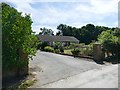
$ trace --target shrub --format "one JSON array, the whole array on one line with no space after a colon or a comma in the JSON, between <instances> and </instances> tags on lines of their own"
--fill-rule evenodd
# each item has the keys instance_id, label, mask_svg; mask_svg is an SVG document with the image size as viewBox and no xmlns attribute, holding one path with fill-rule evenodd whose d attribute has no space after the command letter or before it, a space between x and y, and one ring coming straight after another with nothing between
<instances>
[{"instance_id":1,"label":"shrub","mask_svg":"<svg viewBox=\"0 0 120 90\"><path fill-rule=\"evenodd\" d=\"M70 44L72 45L66 46L65 45L64 49L71 49L81 47L85 45L84 43L77 44L75 43Z\"/></svg>"},{"instance_id":2,"label":"shrub","mask_svg":"<svg viewBox=\"0 0 120 90\"><path fill-rule=\"evenodd\" d=\"M60 45L61 47L60 42L55 42L54 45L54 49L59 49Z\"/></svg>"},{"instance_id":3,"label":"shrub","mask_svg":"<svg viewBox=\"0 0 120 90\"><path fill-rule=\"evenodd\" d=\"M119 33L120 29L115 29L115 31L110 30L104 31L99 35L98 40L101 44L102 42L103 48L105 51L105 52L109 53L107 52L112 53L113 57L114 55L118 55L119 57L120 51L120 35L119 37L120 34ZM108 56L109 56L109 55L108 54Z\"/></svg>"},{"instance_id":4,"label":"shrub","mask_svg":"<svg viewBox=\"0 0 120 90\"><path fill-rule=\"evenodd\" d=\"M48 42L42 42L40 46L40 49L43 50L44 50L45 47L48 46Z\"/></svg>"},{"instance_id":5,"label":"shrub","mask_svg":"<svg viewBox=\"0 0 120 90\"><path fill-rule=\"evenodd\" d=\"M64 53L64 49L61 45L60 50L61 51L59 52Z\"/></svg>"},{"instance_id":6,"label":"shrub","mask_svg":"<svg viewBox=\"0 0 120 90\"><path fill-rule=\"evenodd\" d=\"M50 47L51 46L46 46L44 49L44 51L49 52L54 52L54 48Z\"/></svg>"},{"instance_id":7,"label":"shrub","mask_svg":"<svg viewBox=\"0 0 120 90\"><path fill-rule=\"evenodd\" d=\"M89 46L85 49L83 50L85 50L84 53L85 55L89 56L93 56L93 48L90 46Z\"/></svg>"},{"instance_id":8,"label":"shrub","mask_svg":"<svg viewBox=\"0 0 120 90\"><path fill-rule=\"evenodd\" d=\"M37 50L41 49L42 42L40 40L37 47Z\"/></svg>"},{"instance_id":9,"label":"shrub","mask_svg":"<svg viewBox=\"0 0 120 90\"><path fill-rule=\"evenodd\" d=\"M34 56L37 50L36 49L38 44L38 40L34 33L33 32L31 28L32 22L30 15L25 14L24 17L21 12L19 12L14 8L5 3L2 3L0 4L2 8L1 10L2 14L2 18L0 22L2 23L2 35L1 33L2 37L2 69L8 69L21 68L19 67L23 68L28 66L28 62L29 62L28 58L30 55ZM22 57L23 54L26 57L24 58ZM22 55L21 54L22 52Z\"/></svg>"},{"instance_id":10,"label":"shrub","mask_svg":"<svg viewBox=\"0 0 120 90\"><path fill-rule=\"evenodd\" d=\"M74 56L78 56L80 52L81 51L77 48L76 48L72 50L71 51Z\"/></svg>"},{"instance_id":11,"label":"shrub","mask_svg":"<svg viewBox=\"0 0 120 90\"><path fill-rule=\"evenodd\" d=\"M60 50L59 49L55 49L55 53L60 53Z\"/></svg>"}]
</instances>

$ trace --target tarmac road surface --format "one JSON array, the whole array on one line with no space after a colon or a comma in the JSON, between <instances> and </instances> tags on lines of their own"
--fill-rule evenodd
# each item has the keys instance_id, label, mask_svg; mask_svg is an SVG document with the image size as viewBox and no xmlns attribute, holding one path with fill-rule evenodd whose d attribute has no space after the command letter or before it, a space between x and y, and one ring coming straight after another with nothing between
<instances>
[{"instance_id":1,"label":"tarmac road surface","mask_svg":"<svg viewBox=\"0 0 120 90\"><path fill-rule=\"evenodd\" d=\"M96 64L96 63L91 61L87 61L87 59L81 58L75 58L70 56L66 56L57 54L51 53L46 52L38 51L36 55L36 56L33 57L33 60L30 60L30 64L29 65L31 69L33 74L35 74L37 80L35 84L29 88L118 88L118 65L113 65L109 64L105 65Z\"/></svg>"}]
</instances>

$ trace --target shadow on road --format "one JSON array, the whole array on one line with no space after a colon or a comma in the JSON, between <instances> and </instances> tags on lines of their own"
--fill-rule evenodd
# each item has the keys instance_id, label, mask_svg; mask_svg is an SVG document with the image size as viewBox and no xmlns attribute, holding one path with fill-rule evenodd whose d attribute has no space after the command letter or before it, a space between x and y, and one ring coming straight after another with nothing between
<instances>
[{"instance_id":1,"label":"shadow on road","mask_svg":"<svg viewBox=\"0 0 120 90\"><path fill-rule=\"evenodd\" d=\"M16 77L4 80L3 82L2 80L2 90L13 90L14 87L15 89L17 85L21 84L22 81L26 79L27 76L20 76Z\"/></svg>"}]
</instances>

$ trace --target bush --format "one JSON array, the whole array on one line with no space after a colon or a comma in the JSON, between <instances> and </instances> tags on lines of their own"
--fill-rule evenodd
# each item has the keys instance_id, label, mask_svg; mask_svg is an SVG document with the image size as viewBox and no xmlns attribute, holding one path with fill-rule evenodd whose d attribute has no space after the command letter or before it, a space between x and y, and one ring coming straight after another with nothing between
<instances>
[{"instance_id":1,"label":"bush","mask_svg":"<svg viewBox=\"0 0 120 90\"><path fill-rule=\"evenodd\" d=\"M118 55L119 57L120 51L120 38L119 34L120 36L119 31L120 29L115 29L115 31L110 30L104 31L99 35L98 39L101 44L102 42L103 48L105 51L105 52L109 53L107 52L112 53L113 57L114 55ZM109 56L109 55L108 54L108 56Z\"/></svg>"},{"instance_id":2,"label":"bush","mask_svg":"<svg viewBox=\"0 0 120 90\"><path fill-rule=\"evenodd\" d=\"M94 42L90 43L89 45L85 45L84 48L80 48L80 52L81 50L80 54L83 55L89 56L93 56L93 46Z\"/></svg>"},{"instance_id":3,"label":"bush","mask_svg":"<svg viewBox=\"0 0 120 90\"><path fill-rule=\"evenodd\" d=\"M49 52L54 52L54 48L50 47L51 46L46 46L44 49L44 51Z\"/></svg>"},{"instance_id":4,"label":"bush","mask_svg":"<svg viewBox=\"0 0 120 90\"><path fill-rule=\"evenodd\" d=\"M71 51L74 56L78 56L80 52L81 51L77 48L72 50Z\"/></svg>"},{"instance_id":5,"label":"bush","mask_svg":"<svg viewBox=\"0 0 120 90\"><path fill-rule=\"evenodd\" d=\"M59 49L55 49L55 53L60 53L60 50Z\"/></svg>"},{"instance_id":6,"label":"bush","mask_svg":"<svg viewBox=\"0 0 120 90\"><path fill-rule=\"evenodd\" d=\"M72 45L66 46L65 45L64 49L71 49L81 47L85 45L84 43L77 44L75 43L70 44Z\"/></svg>"},{"instance_id":7,"label":"bush","mask_svg":"<svg viewBox=\"0 0 120 90\"><path fill-rule=\"evenodd\" d=\"M41 45L41 50L44 50L47 45L48 47L48 42L43 42Z\"/></svg>"},{"instance_id":8,"label":"bush","mask_svg":"<svg viewBox=\"0 0 120 90\"><path fill-rule=\"evenodd\" d=\"M60 45L61 47L60 42L55 42L54 45L54 49L59 49Z\"/></svg>"},{"instance_id":9,"label":"bush","mask_svg":"<svg viewBox=\"0 0 120 90\"><path fill-rule=\"evenodd\" d=\"M2 3L0 4L2 8L1 10L2 14L2 18L0 22L2 23L2 35L1 33L2 37L2 69L4 70L8 69L21 68L19 67L23 68L28 66L29 59L27 58L31 55L35 55L38 43L38 39L37 38L33 32L31 28L32 22L30 15L25 14L24 17L21 12L19 12L14 8L5 3ZM22 56L23 54L24 56ZM25 58L23 57L25 56Z\"/></svg>"},{"instance_id":10,"label":"bush","mask_svg":"<svg viewBox=\"0 0 120 90\"><path fill-rule=\"evenodd\" d=\"M85 49L84 54L88 56L93 56L93 48L90 46L89 46Z\"/></svg>"},{"instance_id":11,"label":"bush","mask_svg":"<svg viewBox=\"0 0 120 90\"><path fill-rule=\"evenodd\" d=\"M61 45L60 50L61 51L59 52L64 53L64 49Z\"/></svg>"},{"instance_id":12,"label":"bush","mask_svg":"<svg viewBox=\"0 0 120 90\"><path fill-rule=\"evenodd\" d=\"M37 47L37 50L41 49L42 42L40 40Z\"/></svg>"}]
</instances>

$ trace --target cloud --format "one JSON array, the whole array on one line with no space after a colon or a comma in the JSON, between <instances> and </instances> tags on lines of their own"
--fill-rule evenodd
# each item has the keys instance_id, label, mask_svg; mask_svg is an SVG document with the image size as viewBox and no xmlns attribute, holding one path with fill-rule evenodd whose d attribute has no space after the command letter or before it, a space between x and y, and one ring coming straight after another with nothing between
<instances>
[{"instance_id":1,"label":"cloud","mask_svg":"<svg viewBox=\"0 0 120 90\"><path fill-rule=\"evenodd\" d=\"M3 2L8 2L15 5L15 7L18 11L23 12L23 16L26 13L31 15L33 22L33 26L32 24L33 31L39 32L39 28L42 27L47 27L52 29L56 32L57 31L56 27L61 23L78 27L80 27L89 23L93 23L95 25L111 26L112 27L117 25L116 22L118 22L117 16L118 14L118 0L80 0L82 1L76 0L69 0L71 1L65 0L43 0L26 0L23 2L22 2L18 0L6 0Z\"/></svg>"},{"instance_id":2,"label":"cloud","mask_svg":"<svg viewBox=\"0 0 120 90\"><path fill-rule=\"evenodd\" d=\"M79 0L81 1L77 0L24 0L26 1L21 1L24 2L32 3L45 2L87 2L91 0ZM4 2L22 2L19 0L4 0Z\"/></svg>"}]
</instances>

